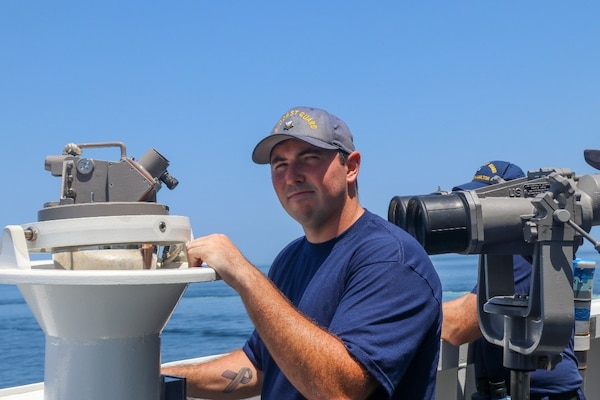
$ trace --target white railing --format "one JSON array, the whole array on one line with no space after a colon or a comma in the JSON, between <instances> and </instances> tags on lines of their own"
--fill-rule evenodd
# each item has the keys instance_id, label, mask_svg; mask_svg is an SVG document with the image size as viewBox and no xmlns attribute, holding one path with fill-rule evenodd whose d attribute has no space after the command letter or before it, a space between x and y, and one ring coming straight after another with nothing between
<instances>
[{"instance_id":1,"label":"white railing","mask_svg":"<svg viewBox=\"0 0 600 400\"><path fill-rule=\"evenodd\" d=\"M471 395L475 390L474 372L469 344L457 347L446 342L442 342L437 380L436 400L470 400ZM587 367L583 372L585 378L584 389L587 399L600 399L600 299L592 300L590 326L590 348L587 355ZM43 384L38 384L6 389L0 389L0 398L26 400L41 400L43 396ZM210 360L213 356L168 363L164 365L170 365Z\"/></svg>"}]
</instances>

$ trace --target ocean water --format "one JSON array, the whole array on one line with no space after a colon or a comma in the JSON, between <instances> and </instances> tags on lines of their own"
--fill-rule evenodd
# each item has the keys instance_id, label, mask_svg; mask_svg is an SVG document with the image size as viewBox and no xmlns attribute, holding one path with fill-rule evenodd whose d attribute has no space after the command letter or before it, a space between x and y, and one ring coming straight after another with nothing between
<instances>
[{"instance_id":1,"label":"ocean water","mask_svg":"<svg viewBox=\"0 0 600 400\"><path fill-rule=\"evenodd\" d=\"M222 281L190 284L172 315L161 336L161 359L165 362L228 352L243 345L253 328L240 299L235 292ZM0 388L39 382L44 380L44 356L45 338L43 332L16 287L12 285L0 285ZM452 255L433 255L432 260L442 282L444 300L455 298L471 290L477 279L477 256ZM581 248L578 253L579 258L595 261L600 265L600 256L592 248ZM600 273L594 275L594 295L600 297ZM268 267L261 267L265 273Z\"/></svg>"}]
</instances>

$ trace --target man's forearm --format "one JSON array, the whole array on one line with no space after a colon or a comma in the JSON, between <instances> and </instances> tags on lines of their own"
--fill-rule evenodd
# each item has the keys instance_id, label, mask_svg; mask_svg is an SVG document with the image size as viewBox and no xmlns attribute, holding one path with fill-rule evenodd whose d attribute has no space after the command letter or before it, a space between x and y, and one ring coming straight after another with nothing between
<instances>
[{"instance_id":1,"label":"man's forearm","mask_svg":"<svg viewBox=\"0 0 600 400\"><path fill-rule=\"evenodd\" d=\"M243 351L239 349L231 353L215 360L200 364L180 365L162 368L161 373L176 376L181 376L186 378L188 396L194 397L216 399L236 399L260 394L260 386L262 382L262 376L250 362Z\"/></svg>"}]
</instances>

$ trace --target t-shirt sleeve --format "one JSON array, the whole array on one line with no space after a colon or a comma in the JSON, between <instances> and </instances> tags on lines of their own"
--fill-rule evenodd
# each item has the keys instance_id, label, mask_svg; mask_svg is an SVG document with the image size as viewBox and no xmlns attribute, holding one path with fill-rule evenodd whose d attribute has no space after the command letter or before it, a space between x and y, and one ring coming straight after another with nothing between
<instances>
[{"instance_id":1,"label":"t-shirt sleeve","mask_svg":"<svg viewBox=\"0 0 600 400\"><path fill-rule=\"evenodd\" d=\"M394 262L382 262L363 267L352 276L350 284L340 303L330 327L331 331L340 337L350 352L380 383L388 393L392 392L399 381L409 374L407 370L414 358L421 356L416 353L429 346L429 351L436 352L439 345L439 333L437 324L440 306L427 279L410 266ZM429 374L429 370L419 371L425 376Z\"/></svg>"},{"instance_id":2,"label":"t-shirt sleeve","mask_svg":"<svg viewBox=\"0 0 600 400\"><path fill-rule=\"evenodd\" d=\"M262 370L262 353L264 350L264 346L255 329L250 337L246 342L242 348L242 349L252 363L257 369Z\"/></svg>"}]
</instances>

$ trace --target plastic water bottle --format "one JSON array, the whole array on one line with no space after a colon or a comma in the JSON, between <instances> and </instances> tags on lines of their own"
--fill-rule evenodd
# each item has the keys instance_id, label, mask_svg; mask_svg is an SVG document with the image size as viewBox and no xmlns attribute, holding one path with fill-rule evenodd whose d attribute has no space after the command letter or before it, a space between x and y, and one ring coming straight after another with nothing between
<instances>
[{"instance_id":1,"label":"plastic water bottle","mask_svg":"<svg viewBox=\"0 0 600 400\"><path fill-rule=\"evenodd\" d=\"M506 384L504 380L497 382L490 382L490 395L491 393L490 399L497 400L510 400L511 398L507 393L507 389Z\"/></svg>"}]
</instances>

